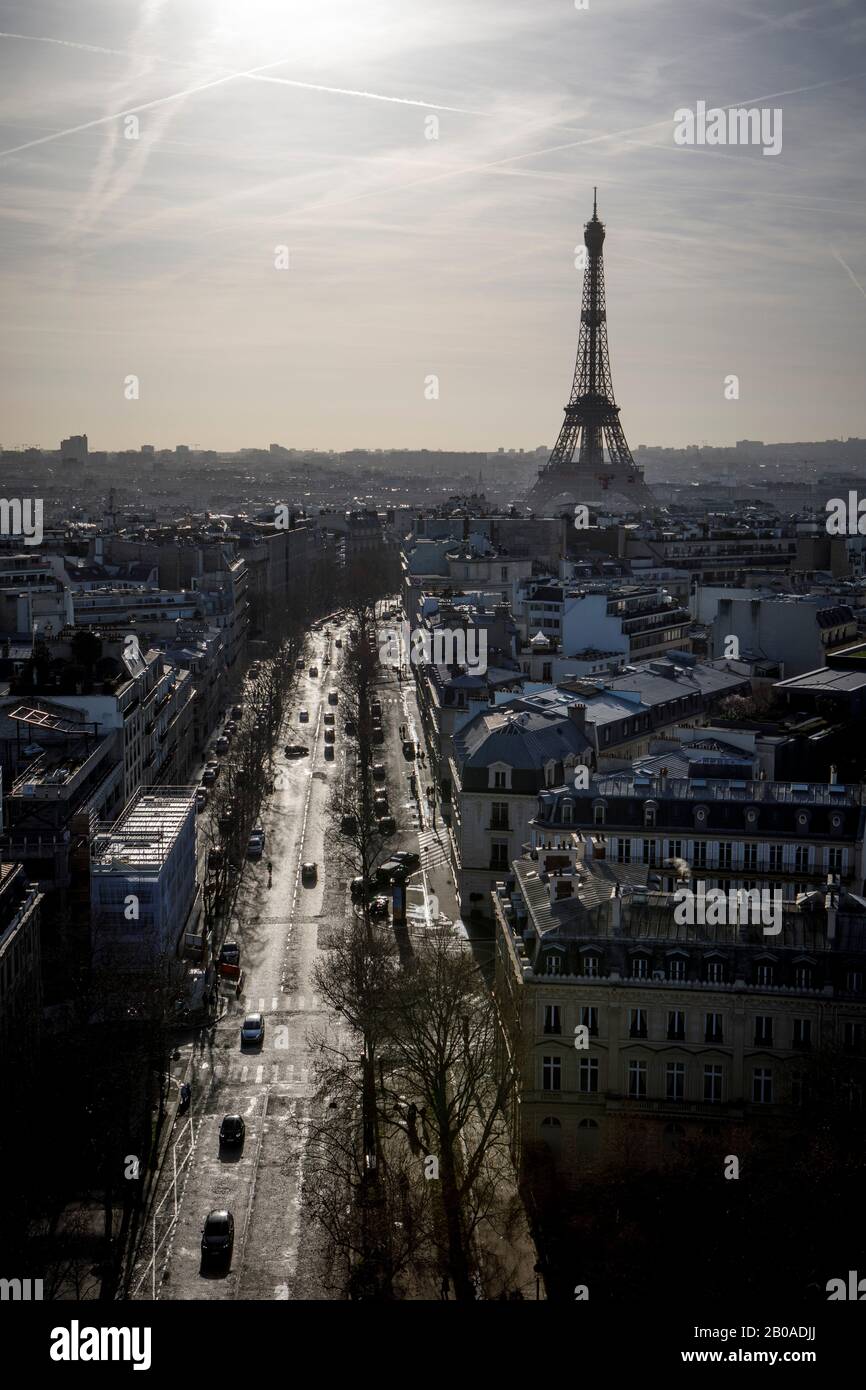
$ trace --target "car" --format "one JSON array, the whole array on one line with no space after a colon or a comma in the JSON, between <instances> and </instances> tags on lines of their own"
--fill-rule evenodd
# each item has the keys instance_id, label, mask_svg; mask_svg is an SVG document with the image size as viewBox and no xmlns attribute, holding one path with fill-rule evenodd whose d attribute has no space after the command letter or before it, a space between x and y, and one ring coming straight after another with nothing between
<instances>
[{"instance_id":1,"label":"car","mask_svg":"<svg viewBox=\"0 0 866 1390\"><path fill-rule=\"evenodd\" d=\"M250 834L247 847L247 856L250 858L261 858L263 853L265 840L265 834L264 830L260 828L256 828Z\"/></svg>"},{"instance_id":2,"label":"car","mask_svg":"<svg viewBox=\"0 0 866 1390\"><path fill-rule=\"evenodd\" d=\"M260 1013L253 1013L245 1016L240 1033L241 1046L248 1045L261 1045L264 1039L265 1029L265 1023L264 1016Z\"/></svg>"},{"instance_id":3,"label":"car","mask_svg":"<svg viewBox=\"0 0 866 1390\"><path fill-rule=\"evenodd\" d=\"M404 740L402 744L402 751L405 758L409 761L415 760L416 754L415 743L409 740Z\"/></svg>"},{"instance_id":4,"label":"car","mask_svg":"<svg viewBox=\"0 0 866 1390\"><path fill-rule=\"evenodd\" d=\"M309 755L309 748L305 746L297 744L286 745L284 752L287 759L296 759Z\"/></svg>"},{"instance_id":5,"label":"car","mask_svg":"<svg viewBox=\"0 0 866 1390\"><path fill-rule=\"evenodd\" d=\"M388 883L392 879L400 880L404 879L408 871L403 863L392 857L378 866L375 873L376 880L379 885Z\"/></svg>"},{"instance_id":6,"label":"car","mask_svg":"<svg viewBox=\"0 0 866 1390\"><path fill-rule=\"evenodd\" d=\"M327 726L324 731L324 739L326 744L335 744L335 730Z\"/></svg>"},{"instance_id":7,"label":"car","mask_svg":"<svg viewBox=\"0 0 866 1390\"><path fill-rule=\"evenodd\" d=\"M238 965L240 961L240 948L238 944L232 941L225 941L221 947L219 957L220 963L230 965Z\"/></svg>"},{"instance_id":8,"label":"car","mask_svg":"<svg viewBox=\"0 0 866 1390\"><path fill-rule=\"evenodd\" d=\"M338 650L342 648L342 638L338 636L335 640L335 646Z\"/></svg>"},{"instance_id":9,"label":"car","mask_svg":"<svg viewBox=\"0 0 866 1390\"><path fill-rule=\"evenodd\" d=\"M295 666L296 670L301 671L305 670L305 662L303 658L300 658L296 660Z\"/></svg>"},{"instance_id":10,"label":"car","mask_svg":"<svg viewBox=\"0 0 866 1390\"><path fill-rule=\"evenodd\" d=\"M384 764L374 764L372 768L372 775L375 781L380 781L385 780L386 774L386 769Z\"/></svg>"},{"instance_id":11,"label":"car","mask_svg":"<svg viewBox=\"0 0 866 1390\"><path fill-rule=\"evenodd\" d=\"M331 712L326 712L324 715L324 724L327 726L333 726L335 723L335 715Z\"/></svg>"},{"instance_id":12,"label":"car","mask_svg":"<svg viewBox=\"0 0 866 1390\"><path fill-rule=\"evenodd\" d=\"M341 818L341 831L345 834L354 834L357 829L357 817L352 813L346 813Z\"/></svg>"},{"instance_id":13,"label":"car","mask_svg":"<svg viewBox=\"0 0 866 1390\"><path fill-rule=\"evenodd\" d=\"M236 818L236 812L234 803L229 803L220 814L218 818L218 825L221 832L227 834L231 831L235 824Z\"/></svg>"},{"instance_id":14,"label":"car","mask_svg":"<svg viewBox=\"0 0 866 1390\"><path fill-rule=\"evenodd\" d=\"M309 712L306 708L302 708L299 712L299 723L305 723L309 722Z\"/></svg>"},{"instance_id":15,"label":"car","mask_svg":"<svg viewBox=\"0 0 866 1390\"><path fill-rule=\"evenodd\" d=\"M311 666L309 669L309 675L312 677L318 677L319 673L317 666Z\"/></svg>"},{"instance_id":16,"label":"car","mask_svg":"<svg viewBox=\"0 0 866 1390\"><path fill-rule=\"evenodd\" d=\"M212 847L208 850L207 859L207 867L208 871L217 871L222 867L223 861L223 852L221 848L217 847Z\"/></svg>"},{"instance_id":17,"label":"car","mask_svg":"<svg viewBox=\"0 0 866 1390\"><path fill-rule=\"evenodd\" d=\"M390 904L387 896L381 895L377 895L372 901L369 906L369 915L374 918L388 917Z\"/></svg>"},{"instance_id":18,"label":"car","mask_svg":"<svg viewBox=\"0 0 866 1390\"><path fill-rule=\"evenodd\" d=\"M384 743L385 739L384 731L381 724L374 724L372 731L372 739L373 743L379 745Z\"/></svg>"},{"instance_id":19,"label":"car","mask_svg":"<svg viewBox=\"0 0 866 1390\"><path fill-rule=\"evenodd\" d=\"M373 809L375 814L379 816L388 814L390 810L387 795L377 795L374 799Z\"/></svg>"},{"instance_id":20,"label":"car","mask_svg":"<svg viewBox=\"0 0 866 1390\"><path fill-rule=\"evenodd\" d=\"M208 796L208 790L206 786L201 786L196 789L195 798L196 811L200 812L206 807Z\"/></svg>"},{"instance_id":21,"label":"car","mask_svg":"<svg viewBox=\"0 0 866 1390\"><path fill-rule=\"evenodd\" d=\"M368 896L375 895L376 889L374 884L361 877L356 877L351 880L350 889L351 897L356 900Z\"/></svg>"},{"instance_id":22,"label":"car","mask_svg":"<svg viewBox=\"0 0 866 1390\"><path fill-rule=\"evenodd\" d=\"M396 823L395 818L391 815L386 815L379 818L377 823L380 834L384 835L388 835L396 833Z\"/></svg>"},{"instance_id":23,"label":"car","mask_svg":"<svg viewBox=\"0 0 866 1390\"><path fill-rule=\"evenodd\" d=\"M221 1147L238 1147L243 1145L245 1136L245 1123L243 1117L237 1114L223 1116L219 1132L219 1143Z\"/></svg>"},{"instance_id":24,"label":"car","mask_svg":"<svg viewBox=\"0 0 866 1390\"><path fill-rule=\"evenodd\" d=\"M207 766L202 775L202 787L208 788L214 785L217 779L219 769L213 766Z\"/></svg>"},{"instance_id":25,"label":"car","mask_svg":"<svg viewBox=\"0 0 866 1390\"><path fill-rule=\"evenodd\" d=\"M394 851L391 856L392 859L400 862L410 871L416 870L420 867L421 861L420 855L415 851Z\"/></svg>"},{"instance_id":26,"label":"car","mask_svg":"<svg viewBox=\"0 0 866 1390\"><path fill-rule=\"evenodd\" d=\"M229 750L229 738L222 736L216 740L214 746L216 752L221 755L226 754Z\"/></svg>"},{"instance_id":27,"label":"car","mask_svg":"<svg viewBox=\"0 0 866 1390\"><path fill-rule=\"evenodd\" d=\"M232 1212L227 1209L216 1209L209 1213L202 1228L201 1245L202 1261L218 1260L229 1262L232 1256L234 1237L234 1221Z\"/></svg>"},{"instance_id":28,"label":"car","mask_svg":"<svg viewBox=\"0 0 866 1390\"><path fill-rule=\"evenodd\" d=\"M236 721L231 720L226 723L224 731L225 736L230 737L234 737L237 731L238 726Z\"/></svg>"},{"instance_id":29,"label":"car","mask_svg":"<svg viewBox=\"0 0 866 1390\"><path fill-rule=\"evenodd\" d=\"M335 758L335 751L333 743L325 743L324 748L324 756L326 760L333 761Z\"/></svg>"},{"instance_id":30,"label":"car","mask_svg":"<svg viewBox=\"0 0 866 1390\"><path fill-rule=\"evenodd\" d=\"M301 876L302 882L307 883L315 883L317 880L317 866L315 862L307 862L302 865Z\"/></svg>"},{"instance_id":31,"label":"car","mask_svg":"<svg viewBox=\"0 0 866 1390\"><path fill-rule=\"evenodd\" d=\"M356 731L356 726L354 720L347 718L344 723L344 730L347 735L354 735Z\"/></svg>"},{"instance_id":32,"label":"car","mask_svg":"<svg viewBox=\"0 0 866 1390\"><path fill-rule=\"evenodd\" d=\"M241 704L237 704L232 707L231 715L234 720L238 720L242 717L243 711L243 707Z\"/></svg>"},{"instance_id":33,"label":"car","mask_svg":"<svg viewBox=\"0 0 866 1390\"><path fill-rule=\"evenodd\" d=\"M380 701L377 700L372 702L370 709L371 714L374 720L381 720L382 714L382 706Z\"/></svg>"}]
</instances>

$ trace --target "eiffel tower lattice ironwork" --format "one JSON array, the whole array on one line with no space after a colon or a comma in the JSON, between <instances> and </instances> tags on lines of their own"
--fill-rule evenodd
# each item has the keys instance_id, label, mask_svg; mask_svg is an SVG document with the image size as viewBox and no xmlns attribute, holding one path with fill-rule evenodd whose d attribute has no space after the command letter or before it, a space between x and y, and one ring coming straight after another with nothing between
<instances>
[{"instance_id":1,"label":"eiffel tower lattice ironwork","mask_svg":"<svg viewBox=\"0 0 866 1390\"><path fill-rule=\"evenodd\" d=\"M584 227L584 241L588 253L584 273L579 340L572 388L560 433L549 459L527 497L527 503L535 510L558 499L628 511L654 506L654 500L631 453L622 428L612 386L607 334L603 255L605 228L597 214L597 201L594 196L593 216Z\"/></svg>"}]
</instances>

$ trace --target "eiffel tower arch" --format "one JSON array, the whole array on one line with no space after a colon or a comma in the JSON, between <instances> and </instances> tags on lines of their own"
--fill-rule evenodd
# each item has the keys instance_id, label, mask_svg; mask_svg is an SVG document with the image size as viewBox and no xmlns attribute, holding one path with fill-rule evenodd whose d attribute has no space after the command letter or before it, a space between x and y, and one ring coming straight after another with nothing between
<instances>
[{"instance_id":1,"label":"eiffel tower arch","mask_svg":"<svg viewBox=\"0 0 866 1390\"><path fill-rule=\"evenodd\" d=\"M526 497L526 504L534 510L560 511L580 503L618 513L631 513L658 506L633 458L625 438L613 392L607 337L603 253L605 229L597 214L597 203L594 197L593 215L584 227L584 240L588 254L584 275L579 340L572 388L557 443Z\"/></svg>"}]
</instances>

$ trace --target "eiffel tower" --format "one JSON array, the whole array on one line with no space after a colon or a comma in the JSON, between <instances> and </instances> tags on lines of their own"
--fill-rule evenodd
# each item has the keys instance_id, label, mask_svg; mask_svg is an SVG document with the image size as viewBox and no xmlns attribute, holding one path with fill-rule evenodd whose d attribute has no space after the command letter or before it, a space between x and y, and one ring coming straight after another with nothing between
<instances>
[{"instance_id":1,"label":"eiffel tower","mask_svg":"<svg viewBox=\"0 0 866 1390\"><path fill-rule=\"evenodd\" d=\"M604 226L597 216L597 197L594 189L593 215L583 230L588 256L584 274L579 341L572 389L560 433L550 457L526 496L526 504L535 511L559 512L579 503L617 513L634 512L657 505L626 442L613 392L607 340L603 256Z\"/></svg>"}]
</instances>

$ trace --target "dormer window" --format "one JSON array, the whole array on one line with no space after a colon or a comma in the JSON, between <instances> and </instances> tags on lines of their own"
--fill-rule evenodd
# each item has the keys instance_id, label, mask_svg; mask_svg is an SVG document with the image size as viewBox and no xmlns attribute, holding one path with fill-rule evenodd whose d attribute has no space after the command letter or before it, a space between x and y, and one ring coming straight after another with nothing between
<instances>
[{"instance_id":1,"label":"dormer window","mask_svg":"<svg viewBox=\"0 0 866 1390\"><path fill-rule=\"evenodd\" d=\"M490 789L499 790L511 790L511 768L504 764L492 764L489 770L489 780L488 784Z\"/></svg>"},{"instance_id":2,"label":"dormer window","mask_svg":"<svg viewBox=\"0 0 866 1390\"><path fill-rule=\"evenodd\" d=\"M646 801L644 804L644 826L654 828L656 824L657 803L653 801Z\"/></svg>"},{"instance_id":3,"label":"dormer window","mask_svg":"<svg viewBox=\"0 0 866 1390\"><path fill-rule=\"evenodd\" d=\"M606 804L602 799L593 803L593 821L595 826L602 826L605 824L606 810Z\"/></svg>"},{"instance_id":4,"label":"dormer window","mask_svg":"<svg viewBox=\"0 0 866 1390\"><path fill-rule=\"evenodd\" d=\"M567 799L562 802L562 820L563 824L571 824L573 820L574 805L571 799Z\"/></svg>"}]
</instances>

